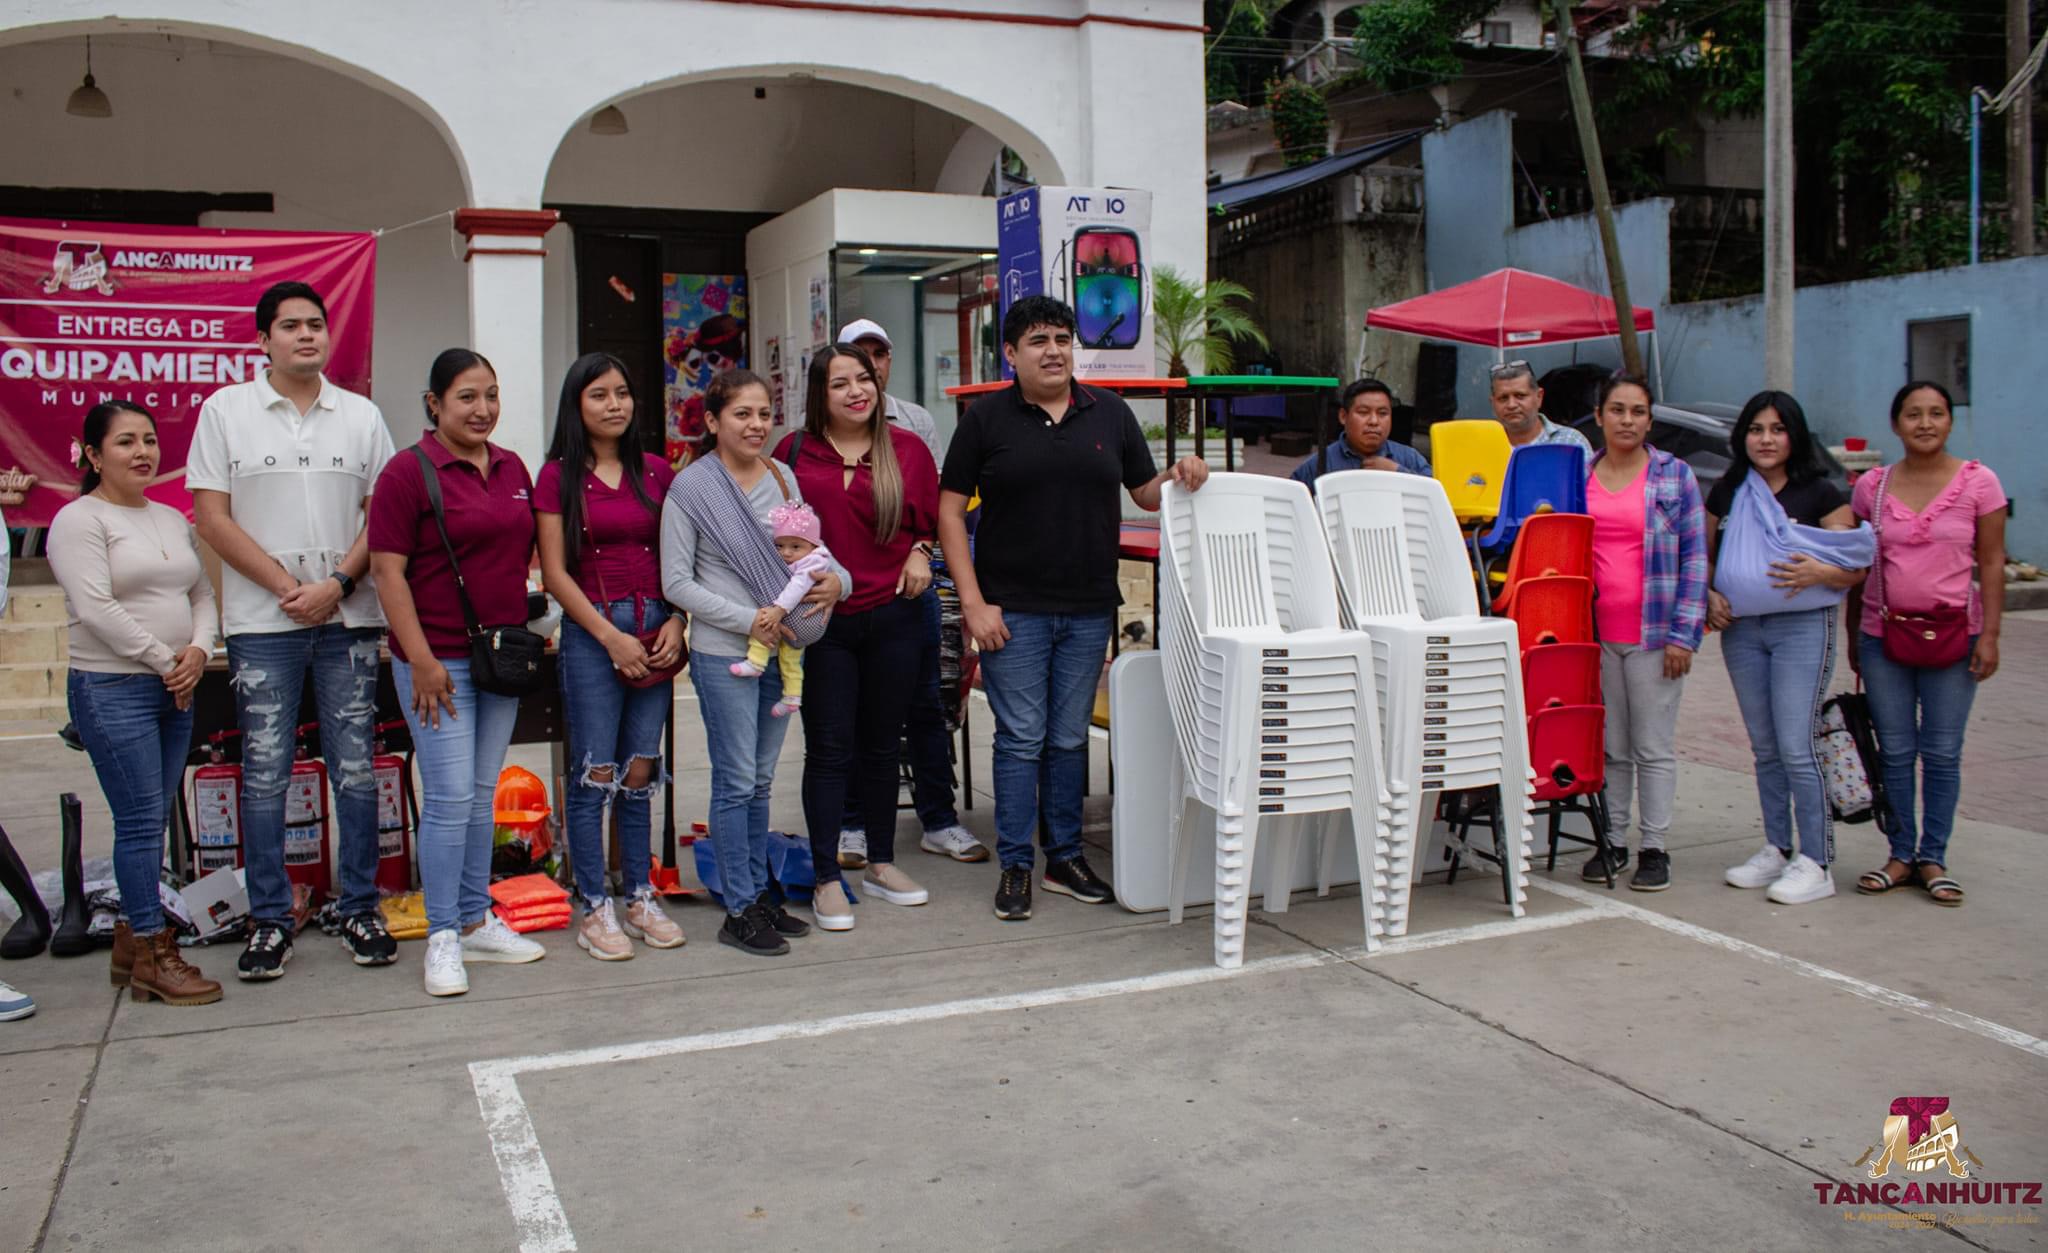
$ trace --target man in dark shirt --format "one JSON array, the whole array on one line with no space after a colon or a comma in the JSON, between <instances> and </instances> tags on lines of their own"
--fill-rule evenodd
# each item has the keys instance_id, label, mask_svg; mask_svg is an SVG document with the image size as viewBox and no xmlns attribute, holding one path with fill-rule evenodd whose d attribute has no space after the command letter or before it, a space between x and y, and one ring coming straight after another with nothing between
<instances>
[{"instance_id":1,"label":"man in dark shirt","mask_svg":"<svg viewBox=\"0 0 2048 1253\"><path fill-rule=\"evenodd\" d=\"M1004 353L1017 378L1013 386L978 399L960 419L941 476L939 536L959 594L967 632L980 651L983 685L995 717L995 803L1001 871L994 912L1005 921L1031 917L1032 836L1043 800L1047 865L1042 886L1090 904L1112 900L1112 890L1086 865L1080 842L1088 725L1119 597L1117 581L1121 486L1145 510L1159 509L1163 484L1170 480L1193 492L1207 480L1207 465L1193 456L1158 474L1133 413L1118 396L1074 381L1073 309L1047 296L1019 299L1003 318ZM971 555L964 511L977 490L983 504Z\"/></svg>"}]
</instances>

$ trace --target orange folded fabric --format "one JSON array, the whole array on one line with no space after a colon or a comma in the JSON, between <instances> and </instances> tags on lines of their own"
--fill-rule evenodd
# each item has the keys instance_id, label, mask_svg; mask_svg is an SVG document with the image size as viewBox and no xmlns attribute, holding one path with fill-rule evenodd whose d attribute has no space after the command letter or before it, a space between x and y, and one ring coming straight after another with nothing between
<instances>
[{"instance_id":1,"label":"orange folded fabric","mask_svg":"<svg viewBox=\"0 0 2048 1253\"><path fill-rule=\"evenodd\" d=\"M530 874L501 880L490 885L489 894L499 906L510 909L568 903L568 891L545 875Z\"/></svg>"},{"instance_id":2,"label":"orange folded fabric","mask_svg":"<svg viewBox=\"0 0 2048 1253\"><path fill-rule=\"evenodd\" d=\"M498 906L494 910L512 931L521 933L553 929L568 929L572 920L572 909L566 903L557 907L512 912Z\"/></svg>"}]
</instances>

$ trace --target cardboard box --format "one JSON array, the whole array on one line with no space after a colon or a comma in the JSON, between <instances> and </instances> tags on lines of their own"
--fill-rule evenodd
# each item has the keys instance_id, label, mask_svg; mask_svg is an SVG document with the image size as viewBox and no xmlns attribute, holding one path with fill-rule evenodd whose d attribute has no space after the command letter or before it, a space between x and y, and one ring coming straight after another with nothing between
<instances>
[{"instance_id":1,"label":"cardboard box","mask_svg":"<svg viewBox=\"0 0 2048 1253\"><path fill-rule=\"evenodd\" d=\"M1149 378L1157 375L1150 270L1150 192L1136 190L1045 186L1025 189L997 201L1001 314L1025 296L1048 294L1075 308L1078 324L1075 337L1075 373L1078 378L1103 377Z\"/></svg>"},{"instance_id":2,"label":"cardboard box","mask_svg":"<svg viewBox=\"0 0 2048 1253\"><path fill-rule=\"evenodd\" d=\"M232 926L248 917L249 907L244 868L227 867L208 874L186 886L180 894L202 938Z\"/></svg>"}]
</instances>

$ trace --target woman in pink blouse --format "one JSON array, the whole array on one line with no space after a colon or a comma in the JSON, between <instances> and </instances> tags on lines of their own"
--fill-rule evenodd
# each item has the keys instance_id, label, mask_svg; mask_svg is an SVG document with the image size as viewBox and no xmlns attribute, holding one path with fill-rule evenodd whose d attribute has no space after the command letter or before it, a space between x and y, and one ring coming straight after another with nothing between
<instances>
[{"instance_id":1,"label":"woman in pink blouse","mask_svg":"<svg viewBox=\"0 0 2048 1253\"><path fill-rule=\"evenodd\" d=\"M1864 587L1851 592L1848 660L1865 681L1880 751L1882 779L1894 817L1888 863L1860 877L1858 890L1871 895L1913 883L1945 907L1962 905L1965 891L1947 872L1946 851L1959 794L1962 743L1976 685L1996 673L2002 609L2006 497L1994 472L1980 463L1955 457L1945 446L1954 426L1950 394L1938 383L1915 380L1896 393L1890 420L1905 449L1902 461L1859 479L1851 502L1856 516L1871 520L1878 535L1878 561ZM1886 617L1901 614L1956 617L1966 622L1967 642L1959 641L1956 657L1904 656L1886 640ZM1916 760L1924 793L1918 821L1915 814Z\"/></svg>"}]
</instances>

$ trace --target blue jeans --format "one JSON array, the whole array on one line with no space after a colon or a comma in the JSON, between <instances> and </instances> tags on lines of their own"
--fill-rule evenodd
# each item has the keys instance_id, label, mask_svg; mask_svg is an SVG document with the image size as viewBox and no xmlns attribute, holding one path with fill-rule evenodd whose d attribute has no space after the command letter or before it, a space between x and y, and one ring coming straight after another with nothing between
<instances>
[{"instance_id":1,"label":"blue jeans","mask_svg":"<svg viewBox=\"0 0 2048 1253\"><path fill-rule=\"evenodd\" d=\"M1969 673L1968 656L1951 667L1935 670L1897 665L1884 655L1881 638L1862 635L1859 658L1877 738L1885 790L1897 821L1890 839L1891 856L1909 865L1925 861L1947 867L1946 851L1961 790L1960 765L1965 729L1978 682ZM1924 786L1924 808L1915 822L1916 759Z\"/></svg>"},{"instance_id":2,"label":"blue jeans","mask_svg":"<svg viewBox=\"0 0 2048 1253\"><path fill-rule=\"evenodd\" d=\"M559 667L571 783L565 803L565 826L579 895L593 907L606 896L607 863L604 844L604 815L608 801L618 819L622 890L628 895L650 887L651 800L662 784L662 734L673 705L673 682L634 688L618 676L603 645L576 623L565 618L561 627ZM659 599L640 602L637 623L634 600L617 601L597 608L618 628L632 635L658 628L670 613ZM644 759L654 767L645 786L624 786L631 762ZM592 770L609 770L609 780L592 780Z\"/></svg>"},{"instance_id":3,"label":"blue jeans","mask_svg":"<svg viewBox=\"0 0 2048 1253\"><path fill-rule=\"evenodd\" d=\"M493 799L518 712L519 698L479 691L470 680L469 659L439 659L453 681L454 718L443 710L438 729L422 724L413 709L413 666L394 657L392 665L396 691L414 742L422 787L418 861L430 932L459 929L485 920L492 902L488 893L494 831Z\"/></svg>"},{"instance_id":4,"label":"blue jeans","mask_svg":"<svg viewBox=\"0 0 2048 1253\"><path fill-rule=\"evenodd\" d=\"M775 769L790 719L772 717L769 711L781 695L781 679L774 669L752 678L733 675L729 669L741 657L693 654L690 670L705 728L711 791L708 824L728 914L737 915L770 888L767 862L770 803ZM827 873L833 862L818 867L821 875Z\"/></svg>"},{"instance_id":5,"label":"blue jeans","mask_svg":"<svg viewBox=\"0 0 2048 1253\"><path fill-rule=\"evenodd\" d=\"M947 725L940 690L940 658L942 611L936 586L919 598L918 605L924 619L924 637L914 692L906 723L907 754L913 773L913 803L923 830L933 831L959 823L955 802L955 778L950 746L951 733ZM865 830L865 823L859 807L859 799L850 789L842 830Z\"/></svg>"},{"instance_id":6,"label":"blue jeans","mask_svg":"<svg viewBox=\"0 0 2048 1253\"><path fill-rule=\"evenodd\" d=\"M1004 613L1011 639L1000 649L981 653L981 679L995 719L993 772L999 861L1003 868L1030 868L1034 862L1032 839L1043 805L1045 851L1049 865L1081 856L1082 806L1089 728L1114 614Z\"/></svg>"},{"instance_id":7,"label":"blue jeans","mask_svg":"<svg viewBox=\"0 0 2048 1253\"><path fill-rule=\"evenodd\" d=\"M1826 797L1815 751L1814 733L1832 677L1837 609L1829 608L1738 618L1723 632L1722 652L1752 748L1766 840L1789 856L1793 852L1794 820L1796 816L1797 851L1826 867L1833 861L1832 812Z\"/></svg>"},{"instance_id":8,"label":"blue jeans","mask_svg":"<svg viewBox=\"0 0 2048 1253\"><path fill-rule=\"evenodd\" d=\"M242 839L252 923L289 926L293 897L284 856L285 793L295 752L295 736L305 679L311 672L324 759L336 796L338 909L345 917L378 908L374 878L378 859L377 793L371 761L381 631L330 624L292 631L236 634L227 640L230 677L243 738Z\"/></svg>"},{"instance_id":9,"label":"blue jeans","mask_svg":"<svg viewBox=\"0 0 2048 1253\"><path fill-rule=\"evenodd\" d=\"M114 868L124 914L134 935L146 938L164 929L159 889L166 825L180 788L191 737L192 712L180 709L158 675L143 673L103 673L71 669L67 681L69 712L87 749L112 813L114 828Z\"/></svg>"}]
</instances>

